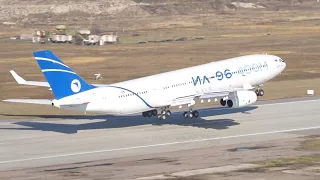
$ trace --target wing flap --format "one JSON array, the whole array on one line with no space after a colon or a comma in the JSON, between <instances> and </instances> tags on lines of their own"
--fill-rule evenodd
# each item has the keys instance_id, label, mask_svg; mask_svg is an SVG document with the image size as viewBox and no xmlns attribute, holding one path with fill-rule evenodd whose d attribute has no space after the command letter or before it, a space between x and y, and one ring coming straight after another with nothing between
<instances>
[{"instance_id":1,"label":"wing flap","mask_svg":"<svg viewBox=\"0 0 320 180\"><path fill-rule=\"evenodd\" d=\"M229 92L212 92L210 93L205 93L198 98L201 99L207 99L214 98L223 97L229 95Z\"/></svg>"},{"instance_id":2,"label":"wing flap","mask_svg":"<svg viewBox=\"0 0 320 180\"><path fill-rule=\"evenodd\" d=\"M177 98L172 101L170 105L171 106L177 106L182 105L189 104L193 103L196 96L194 95L189 95L191 96L186 96Z\"/></svg>"}]
</instances>

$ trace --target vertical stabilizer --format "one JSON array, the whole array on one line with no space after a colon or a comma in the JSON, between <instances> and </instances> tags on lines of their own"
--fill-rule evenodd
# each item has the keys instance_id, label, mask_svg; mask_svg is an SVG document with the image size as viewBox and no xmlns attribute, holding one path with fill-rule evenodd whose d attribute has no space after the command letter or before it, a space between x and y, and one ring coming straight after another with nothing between
<instances>
[{"instance_id":1,"label":"vertical stabilizer","mask_svg":"<svg viewBox=\"0 0 320 180\"><path fill-rule=\"evenodd\" d=\"M54 94L57 99L60 99L72 95L86 91L95 88L94 86L88 83L65 64L55 55L49 50L44 50L42 51L38 51L33 53L36 60L41 70L51 87Z\"/></svg>"}]
</instances>

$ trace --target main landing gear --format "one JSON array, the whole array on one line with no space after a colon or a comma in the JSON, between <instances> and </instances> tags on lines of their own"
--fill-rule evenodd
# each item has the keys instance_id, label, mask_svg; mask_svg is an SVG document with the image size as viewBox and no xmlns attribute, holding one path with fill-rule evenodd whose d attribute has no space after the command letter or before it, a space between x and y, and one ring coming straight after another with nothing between
<instances>
[{"instance_id":1,"label":"main landing gear","mask_svg":"<svg viewBox=\"0 0 320 180\"><path fill-rule=\"evenodd\" d=\"M156 117L160 120L164 120L166 119L172 114L170 110L164 109L163 108L159 114L158 113L158 112L155 108L154 110L148 111L142 113L143 117L147 117L158 116Z\"/></svg>"},{"instance_id":2,"label":"main landing gear","mask_svg":"<svg viewBox=\"0 0 320 180\"><path fill-rule=\"evenodd\" d=\"M183 113L183 117L187 119L188 118L195 118L199 117L199 112L195 110L194 111L192 110L188 111Z\"/></svg>"},{"instance_id":3,"label":"main landing gear","mask_svg":"<svg viewBox=\"0 0 320 180\"><path fill-rule=\"evenodd\" d=\"M171 116L171 114L172 114L170 110L166 109L162 109L160 113L155 109L156 110L147 111L142 113L143 117L150 117L155 116L160 120L165 120ZM190 109L190 110L183 113L183 117L187 119L188 118L195 118L199 117L199 112L195 110Z\"/></svg>"},{"instance_id":4,"label":"main landing gear","mask_svg":"<svg viewBox=\"0 0 320 180\"><path fill-rule=\"evenodd\" d=\"M157 118L160 120L165 120L166 119L172 114L170 110L163 109L162 111L161 109L161 113L157 115Z\"/></svg>"}]
</instances>

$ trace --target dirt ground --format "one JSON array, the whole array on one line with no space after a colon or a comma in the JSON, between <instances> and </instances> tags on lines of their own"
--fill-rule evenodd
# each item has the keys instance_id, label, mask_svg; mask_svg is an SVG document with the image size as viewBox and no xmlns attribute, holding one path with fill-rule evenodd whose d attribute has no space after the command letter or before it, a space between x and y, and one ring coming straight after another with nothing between
<instances>
[{"instance_id":1,"label":"dirt ground","mask_svg":"<svg viewBox=\"0 0 320 180\"><path fill-rule=\"evenodd\" d=\"M14 70L28 80L45 80L32 56L32 52L45 49L50 49L85 79L92 83L112 83L219 60L247 54L260 53L265 53L277 55L284 59L287 64L286 70L279 76L263 85L266 95L259 100L275 99L305 96L308 89L314 89L317 96L320 89L320 11L317 5L311 8L305 7L301 9L282 11L239 11L214 14L197 15L159 16L152 17L112 19L112 22L124 28L119 32L120 40L119 44L102 46L79 46L71 44L34 44L30 42L9 39L9 36L26 32L32 32L38 28L53 28L53 26L39 25L9 26L0 25L0 100L12 98L54 98L48 88L24 86L18 86L8 71ZM257 177L267 179L319 179L319 149L299 148L307 139L288 139L249 145L244 146L252 146L267 145L269 148L239 152L228 151L236 146L172 153L166 156L173 158L161 160L161 155L149 157L133 157L129 159L118 159L111 162L87 162L83 164L73 164L62 167L50 167L1 173L0 179L13 179L24 178L31 174L32 178L47 179L104 179L107 173L110 177L117 175L135 177L137 171L152 174L149 170L178 171L194 167L203 168L215 161L217 166L239 163L245 163L240 161L246 158L246 162L264 164L263 168L250 171L240 171L217 174L209 174L182 179L196 180L209 179L257 179ZM0 115L80 114L82 113L62 111L44 106L6 103L0 102ZM155 41L183 38L187 36L187 40L171 42L154 42L140 43L138 42ZM94 73L102 73L103 80L94 80ZM267 160L278 158L291 158L289 162L276 160L271 162ZM306 156L305 161L296 160L301 156ZM212 107L219 104L211 103ZM109 26L105 25L106 31Z\"/></svg>"},{"instance_id":2,"label":"dirt ground","mask_svg":"<svg viewBox=\"0 0 320 180\"><path fill-rule=\"evenodd\" d=\"M4 35L0 42L0 99L19 98L55 98L47 88L24 86L18 86L8 71L12 69L28 80L45 80L32 55L32 51L47 49L51 50L89 82L94 83L112 83L196 65L247 54L264 53L277 55L284 59L287 64L286 70L280 75L264 85L266 95L260 100L305 96L308 89L314 89L316 94L320 91L320 11L306 9L308 10L279 11L275 12L269 11L241 11L232 13L185 16L175 16L134 18L134 21L142 27L133 29L128 23L128 29L120 32L120 42L114 45L96 46L81 46L70 44L34 44L30 42L18 40L10 40ZM5 114L10 113L13 105L20 111L32 112L40 107L25 105L15 105L1 102L0 107L0 113ZM15 34L24 30L13 27L10 32L8 27L2 27L3 33ZM170 42L157 42L163 40L178 39L186 36L186 40ZM95 80L94 73L101 73L104 80ZM118 19L119 23L125 24L129 19ZM50 109L53 113L58 112ZM137 42L148 42L143 44Z\"/></svg>"},{"instance_id":3,"label":"dirt ground","mask_svg":"<svg viewBox=\"0 0 320 180\"><path fill-rule=\"evenodd\" d=\"M79 163L28 169L24 169L4 172L0 172L0 178L9 180L24 179L44 179L49 180L76 179L87 180L92 179L101 180L106 178L110 179L134 179L144 177L150 177L163 174L174 180L197 180L220 179L224 180L235 179L243 180L252 179L268 179L281 180L285 179L296 180L317 180L320 176L319 172L320 164L320 139L318 135L297 138L283 139L254 143L240 144L182 151L124 158ZM209 173L193 176L189 176L178 178L171 175L172 173L215 167L224 167L228 165L249 164L259 165L259 167L235 170L227 171L219 173Z\"/></svg>"}]
</instances>

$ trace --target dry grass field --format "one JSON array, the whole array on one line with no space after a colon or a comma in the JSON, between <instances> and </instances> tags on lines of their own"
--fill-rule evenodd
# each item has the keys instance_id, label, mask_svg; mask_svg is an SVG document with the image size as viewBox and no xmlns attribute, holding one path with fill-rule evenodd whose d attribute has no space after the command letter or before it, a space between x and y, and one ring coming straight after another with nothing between
<instances>
[{"instance_id":1,"label":"dry grass field","mask_svg":"<svg viewBox=\"0 0 320 180\"><path fill-rule=\"evenodd\" d=\"M13 69L28 80L45 80L32 55L33 51L49 49L55 53L66 63L72 67L79 74L91 83L112 83L201 64L242 55L260 53L265 53L277 55L284 59L287 64L286 70L278 77L264 85L265 95L261 100L306 96L307 89L314 89L316 94L320 91L320 9L304 10L280 11L265 11L261 10L251 11L246 10L227 13L200 15L161 16L137 18L127 18L112 20L120 24L126 25L123 31L119 31L120 42L114 45L96 46L81 46L70 44L34 44L30 42L15 40L9 40L8 36L21 33L23 29L15 27L0 26L0 48L0 99L19 98L54 98L47 88L38 87L18 86L8 71ZM0 114L8 114L13 113L13 106L16 114L53 113L68 113L62 111L58 111L50 107L33 106L27 105L6 103L0 102ZM155 41L181 38L186 37L186 41L164 42L152 42L141 44L137 42ZM95 73L101 73L104 79L97 81L93 78ZM36 25L32 27L25 27L27 31L41 27ZM202 40L193 40L201 36ZM54 26L47 26L48 30Z\"/></svg>"}]
</instances>

